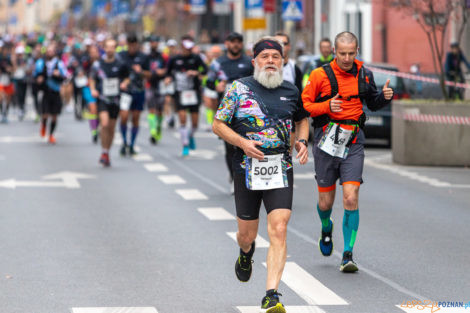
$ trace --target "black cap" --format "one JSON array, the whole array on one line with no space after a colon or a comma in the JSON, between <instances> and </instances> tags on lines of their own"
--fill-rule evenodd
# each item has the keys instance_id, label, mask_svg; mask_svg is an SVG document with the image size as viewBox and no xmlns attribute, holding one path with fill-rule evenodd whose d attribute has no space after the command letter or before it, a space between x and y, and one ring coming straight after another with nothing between
<instances>
[{"instance_id":1,"label":"black cap","mask_svg":"<svg viewBox=\"0 0 470 313\"><path fill-rule=\"evenodd\" d=\"M127 35L127 42L130 43L138 43L138 39L136 34L135 33L131 33Z\"/></svg>"},{"instance_id":2,"label":"black cap","mask_svg":"<svg viewBox=\"0 0 470 313\"><path fill-rule=\"evenodd\" d=\"M157 35L152 35L148 37L148 41L153 42L158 42L160 41L160 37Z\"/></svg>"},{"instance_id":3,"label":"black cap","mask_svg":"<svg viewBox=\"0 0 470 313\"><path fill-rule=\"evenodd\" d=\"M230 33L226 38L226 41L230 41L237 40L243 41L243 35L239 33L235 32Z\"/></svg>"}]
</instances>

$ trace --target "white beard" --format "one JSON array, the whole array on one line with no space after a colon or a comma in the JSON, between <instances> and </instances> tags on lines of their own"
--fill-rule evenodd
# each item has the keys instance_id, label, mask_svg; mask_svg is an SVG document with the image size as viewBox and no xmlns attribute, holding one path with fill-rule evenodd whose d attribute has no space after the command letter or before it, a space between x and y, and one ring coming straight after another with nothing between
<instances>
[{"instance_id":1,"label":"white beard","mask_svg":"<svg viewBox=\"0 0 470 313\"><path fill-rule=\"evenodd\" d=\"M254 74L254 79L260 83L260 84L269 89L273 89L278 87L282 84L283 80L283 75L282 68L281 68L274 72L270 71L266 71L267 66L261 68L256 64L255 63Z\"/></svg>"}]
</instances>

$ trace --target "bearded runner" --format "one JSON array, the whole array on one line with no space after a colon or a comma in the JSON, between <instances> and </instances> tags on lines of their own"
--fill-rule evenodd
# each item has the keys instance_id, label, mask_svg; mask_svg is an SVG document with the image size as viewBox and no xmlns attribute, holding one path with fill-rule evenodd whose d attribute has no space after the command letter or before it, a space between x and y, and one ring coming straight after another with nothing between
<instances>
[{"instance_id":1,"label":"bearded runner","mask_svg":"<svg viewBox=\"0 0 470 313\"><path fill-rule=\"evenodd\" d=\"M229 143L237 147L233 158L234 182L234 191L238 225L237 239L240 250L235 265L236 276L241 282L246 282L250 279L252 271L252 259L255 249L255 239L257 235L261 202L263 201L267 212L268 232L270 243L267 258L267 270L266 293L262 299L261 310L270 313L285 313L285 309L279 298L278 288L286 260L286 235L287 225L291 215L293 192L293 174L290 138L293 125L295 122L297 139L295 146L300 163L305 164L308 160L307 140L309 127L307 118L308 114L302 107L298 89L292 84L283 80L283 44L274 37L263 37L254 45L253 54L254 75L234 81L221 102L213 124L213 132Z\"/></svg>"}]
</instances>

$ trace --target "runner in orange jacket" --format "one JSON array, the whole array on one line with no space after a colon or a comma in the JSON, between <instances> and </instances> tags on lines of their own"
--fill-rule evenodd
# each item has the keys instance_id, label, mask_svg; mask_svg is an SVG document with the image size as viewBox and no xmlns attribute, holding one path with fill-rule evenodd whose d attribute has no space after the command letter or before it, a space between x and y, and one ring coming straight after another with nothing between
<instances>
[{"instance_id":1,"label":"runner in orange jacket","mask_svg":"<svg viewBox=\"0 0 470 313\"><path fill-rule=\"evenodd\" d=\"M344 249L340 270L344 272L356 272L358 269L352 258L352 251L355 241L359 223L358 199L364 161L364 144L365 138L362 130L365 120L365 115L363 111L363 100L372 111L378 110L391 102L393 91L389 86L389 79L381 92L377 91L372 72L364 68L363 62L356 60L358 49L358 41L356 36L349 32L342 32L335 37L335 51L336 57L332 62L312 71L306 86L302 94L302 98L304 107L314 119L314 143L313 152L315 163L315 170L319 193L317 208L322 224L322 229L319 245L321 253L325 256L331 255L333 251L332 233L333 229L333 222L330 218L335 196L336 182L338 178L343 188L343 198L344 212L343 225Z\"/></svg>"}]
</instances>

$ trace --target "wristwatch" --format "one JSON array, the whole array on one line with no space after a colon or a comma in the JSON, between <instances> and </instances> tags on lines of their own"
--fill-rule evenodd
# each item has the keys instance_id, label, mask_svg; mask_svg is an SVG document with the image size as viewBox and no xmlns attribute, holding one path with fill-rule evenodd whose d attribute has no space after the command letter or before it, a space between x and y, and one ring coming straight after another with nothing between
<instances>
[{"instance_id":1,"label":"wristwatch","mask_svg":"<svg viewBox=\"0 0 470 313\"><path fill-rule=\"evenodd\" d=\"M308 147L308 143L307 140L303 139L298 139L300 140L296 140L301 143L302 143L307 147Z\"/></svg>"}]
</instances>

